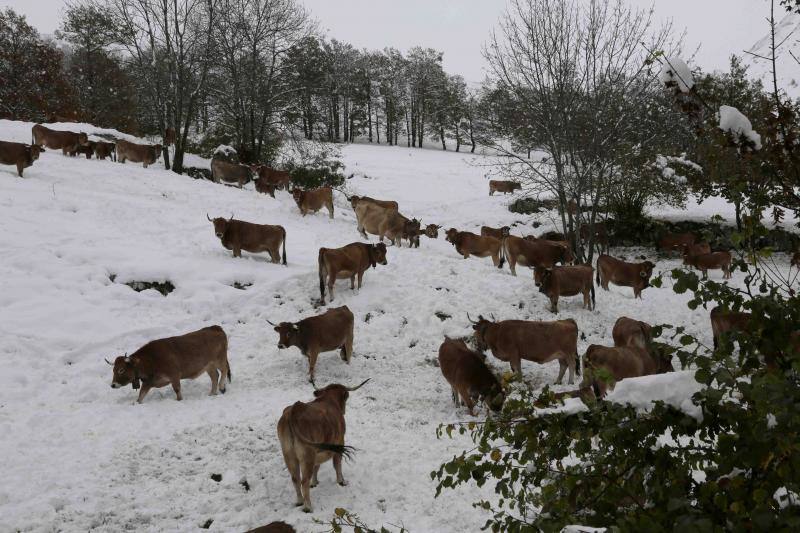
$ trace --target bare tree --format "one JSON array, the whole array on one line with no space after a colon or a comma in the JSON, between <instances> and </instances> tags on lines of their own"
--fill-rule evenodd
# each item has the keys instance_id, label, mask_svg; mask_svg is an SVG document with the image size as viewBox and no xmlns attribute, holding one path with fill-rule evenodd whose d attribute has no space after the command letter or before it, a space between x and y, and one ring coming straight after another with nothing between
<instances>
[{"instance_id":1,"label":"bare tree","mask_svg":"<svg viewBox=\"0 0 800 533\"><path fill-rule=\"evenodd\" d=\"M515 133L492 144L504 157L497 159L500 171L522 181L529 192L555 197L559 206L560 222L565 233L573 235L578 259L591 261L593 255L594 225L600 220L603 198L619 172L620 162L634 150L642 150L649 140L645 138L635 147L628 143L629 131L642 118L632 111L641 107L620 104L628 99L648 99L647 89L655 82L655 72L650 69L648 50L670 48L671 24L656 28L651 11L636 10L625 5L622 0L596 0L588 3L571 0L511 0L509 9L501 21L500 34L494 34L484 52L493 73L494 82L510 99L520 122L527 124L521 131L525 139L515 139ZM532 159L509 147L509 139L512 146L535 146L542 152ZM581 225L589 225L585 240L581 238ZM573 201L576 209L566 209Z\"/></svg>"}]
</instances>

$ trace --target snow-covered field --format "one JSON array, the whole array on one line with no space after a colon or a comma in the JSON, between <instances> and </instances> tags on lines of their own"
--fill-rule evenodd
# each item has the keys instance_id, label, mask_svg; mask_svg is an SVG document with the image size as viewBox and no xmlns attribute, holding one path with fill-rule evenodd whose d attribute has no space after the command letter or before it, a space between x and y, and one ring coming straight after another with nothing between
<instances>
[{"instance_id":1,"label":"snow-covered field","mask_svg":"<svg viewBox=\"0 0 800 533\"><path fill-rule=\"evenodd\" d=\"M489 259L462 260L445 240L422 240L421 249L389 248L388 265L367 272L359 294L339 281L334 305L348 305L356 316L354 357L349 367L333 352L321 355L316 370L318 385L334 382L355 384L371 376L369 384L351 396L347 408L347 443L359 449L354 461L343 466L347 487L336 486L332 465L322 465L319 487L312 489L313 516L293 506L294 492L276 438L276 423L284 406L313 398L305 360L295 348L280 351L270 321L295 320L318 312L317 250L359 240L353 213L343 196L337 193L335 220L322 213L302 218L288 193L279 192L276 199L137 165L68 158L49 150L19 180L13 167L0 166L0 362L0 531L194 531L212 519L211 531L240 531L279 519L293 524L300 531L319 531L312 518L328 520L336 507L348 508L372 524L402 524L415 533L433 531L477 531L486 518L470 504L491 492L471 488L447 491L436 500L429 472L470 444L466 439L436 440L436 425L470 418L465 409L452 406L449 387L434 364L443 335L462 336L471 333L466 315L494 313L497 318L551 319L546 300L535 288L528 270L518 277L492 267ZM472 164L469 154L356 145L343 148L350 191L399 201L402 213L448 227L475 230L481 225L524 224L513 229L516 234L532 232L533 217L512 214L505 208L511 197L489 196L484 168ZM142 405L133 405L137 393L129 388L113 390L105 359L132 352L149 340L186 332L217 323L228 333L233 381L225 396L208 397L208 378L183 382L184 402L177 402L170 387L153 390ZM642 300L633 300L632 290L614 287L607 294L598 288L596 312L581 309L580 297L561 301L559 317L578 321L581 353L591 343L611 344L611 326L619 315L680 325L710 342L707 310L688 310L685 296L666 289L647 289ZM215 237L205 214L285 226L289 267L270 264L264 254L234 259ZM554 381L558 365L523 364L525 378L537 386ZM29 142L30 125L0 121L0 139ZM134 292L125 281L171 281L177 289L166 297L153 290ZM658 260L660 271L674 267L678 261ZM498 373L509 367L488 357ZM235 282L253 284L242 291L232 286Z\"/></svg>"}]
</instances>

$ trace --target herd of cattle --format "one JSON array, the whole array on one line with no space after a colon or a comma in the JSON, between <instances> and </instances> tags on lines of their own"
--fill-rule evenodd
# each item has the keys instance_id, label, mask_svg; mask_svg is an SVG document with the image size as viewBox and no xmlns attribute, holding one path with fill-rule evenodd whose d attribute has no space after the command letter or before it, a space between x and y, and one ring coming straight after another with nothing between
<instances>
[{"instance_id":1,"label":"herd of cattle","mask_svg":"<svg viewBox=\"0 0 800 533\"><path fill-rule=\"evenodd\" d=\"M453 401L465 405L473 416L476 403L483 402L492 410L499 410L505 401L505 387L486 364L484 352L509 363L512 371L521 375L523 359L542 364L559 361L558 385L568 369L570 385L580 373L581 359L578 353L578 324L572 319L549 321L470 319L472 325L474 350L464 340L445 338L438 355L440 370L452 389ZM518 265L532 269L535 286L549 299L551 311L557 313L559 298L581 295L585 309L595 308L595 282L607 291L610 284L632 288L635 299L648 287L655 265L650 261L628 262L601 252L595 267L576 264L570 237L552 232L537 236L513 236L508 226L497 228L483 226L479 234L449 228L444 235L461 257L491 257L495 267L502 268L507 260L513 276ZM319 464L332 459L338 483L344 485L340 460L351 452L345 444L345 405L349 395L367 382L354 387L334 384L315 389L313 402L296 402L284 410L278 424L278 436L298 501L305 511L311 511L310 487L316 486ZM188 334L151 341L132 354L117 357L113 363L112 388L130 385L139 391L137 402L141 403L150 389L170 385L181 401L181 381L207 374L211 380L210 394L224 393L232 375L227 353L227 335L220 326L211 326ZM335 281L350 278L351 289L361 286L365 271L387 263L386 239L396 246L419 246L421 235L436 240L440 226L432 223L423 228L419 220L401 215L398 203L361 196L348 197L357 218L357 231L365 238L370 234L378 236L378 244L355 242L340 248L319 248L318 260L320 303L333 302ZM622 379L672 371L671 361L653 345L650 324L621 316L612 327L613 346L590 345L583 356L584 374L581 392L604 396L608 387ZM354 315L346 305L298 321L273 324L280 350L296 346L308 360L309 381L314 385L316 361L320 353L340 350L341 359L348 364L353 355ZM120 140L116 144L90 141L84 133L54 131L37 124L33 129L33 145L0 142L0 162L17 165L20 176L44 148L61 150L64 155L86 154L142 162L145 167L157 159L161 146L138 145ZM290 191L302 216L325 209L334 218L333 190L328 187L306 190L293 186L288 173L264 166L252 167L215 160L211 162L213 179L242 186L256 174L256 191L274 196L277 190ZM232 217L208 218L222 246L241 258L241 252L268 253L272 262L287 265L285 227L237 220ZM726 251L713 251L693 233L667 234L658 243L659 252L682 252L685 264L701 270L705 278L708 270L721 270L724 278L730 278L731 254ZM746 328L749 315L714 309L710 315L715 346L722 334ZM602 223L595 226L594 240L602 250L608 252L608 233ZM514 192L518 183L491 180L489 192ZM614 378L611 385L598 378L601 374Z\"/></svg>"}]
</instances>

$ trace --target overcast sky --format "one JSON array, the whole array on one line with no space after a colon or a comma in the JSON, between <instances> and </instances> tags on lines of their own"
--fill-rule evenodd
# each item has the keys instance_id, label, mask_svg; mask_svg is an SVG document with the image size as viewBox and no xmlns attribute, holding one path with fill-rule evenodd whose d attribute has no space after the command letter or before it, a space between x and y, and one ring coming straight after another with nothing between
<instances>
[{"instance_id":1,"label":"overcast sky","mask_svg":"<svg viewBox=\"0 0 800 533\"><path fill-rule=\"evenodd\" d=\"M453 74L462 74L470 83L483 80L485 64L481 54L482 46L505 8L506 0L301 0L310 10L328 36L350 43L359 48L381 49L388 46L404 50L416 45L435 48L444 52L445 70ZM684 48L692 51L701 44L695 63L707 70L726 67L731 53L740 53L767 32L764 18L767 14L768 0L627 0L632 4L645 8L655 4L656 17L674 20L675 26L688 32ZM58 26L65 0L0 0L0 6L9 7L26 15L30 23L43 33L52 33Z\"/></svg>"}]
</instances>

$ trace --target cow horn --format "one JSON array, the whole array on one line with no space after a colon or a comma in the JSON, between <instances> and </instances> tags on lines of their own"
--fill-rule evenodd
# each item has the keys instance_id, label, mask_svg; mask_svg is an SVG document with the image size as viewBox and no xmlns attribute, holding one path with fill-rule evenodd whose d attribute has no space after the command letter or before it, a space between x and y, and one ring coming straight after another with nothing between
<instances>
[{"instance_id":1,"label":"cow horn","mask_svg":"<svg viewBox=\"0 0 800 533\"><path fill-rule=\"evenodd\" d=\"M114 366L113 363L109 362L108 360L104 358L105 361L108 365L113 366Z\"/></svg>"},{"instance_id":2,"label":"cow horn","mask_svg":"<svg viewBox=\"0 0 800 533\"><path fill-rule=\"evenodd\" d=\"M314 379L312 378L311 377L310 382L315 391L318 391L319 389L316 385Z\"/></svg>"},{"instance_id":3,"label":"cow horn","mask_svg":"<svg viewBox=\"0 0 800 533\"><path fill-rule=\"evenodd\" d=\"M232 221L234 217L234 213L233 212L229 220Z\"/></svg>"},{"instance_id":4,"label":"cow horn","mask_svg":"<svg viewBox=\"0 0 800 533\"><path fill-rule=\"evenodd\" d=\"M208 220L213 222L213 221L209 216L207 212L207 218Z\"/></svg>"},{"instance_id":5,"label":"cow horn","mask_svg":"<svg viewBox=\"0 0 800 533\"><path fill-rule=\"evenodd\" d=\"M471 318L468 313L468 311L466 314L468 319L472 324L476 324L477 322L471 319Z\"/></svg>"},{"instance_id":6,"label":"cow horn","mask_svg":"<svg viewBox=\"0 0 800 533\"><path fill-rule=\"evenodd\" d=\"M271 321L267 319L266 321L271 325L274 326L278 327L276 326L278 325L271 322Z\"/></svg>"},{"instance_id":7,"label":"cow horn","mask_svg":"<svg viewBox=\"0 0 800 533\"><path fill-rule=\"evenodd\" d=\"M492 312L490 315L492 319L493 322L496 322L497 320Z\"/></svg>"},{"instance_id":8,"label":"cow horn","mask_svg":"<svg viewBox=\"0 0 800 533\"><path fill-rule=\"evenodd\" d=\"M355 391L357 390L367 383L372 378L367 378L367 379L357 386L355 387L347 387L345 388L349 391Z\"/></svg>"}]
</instances>

